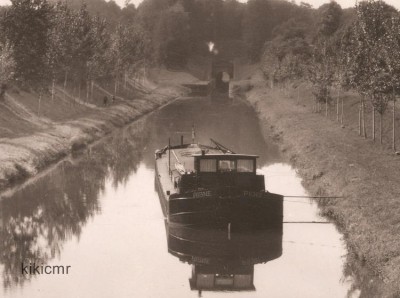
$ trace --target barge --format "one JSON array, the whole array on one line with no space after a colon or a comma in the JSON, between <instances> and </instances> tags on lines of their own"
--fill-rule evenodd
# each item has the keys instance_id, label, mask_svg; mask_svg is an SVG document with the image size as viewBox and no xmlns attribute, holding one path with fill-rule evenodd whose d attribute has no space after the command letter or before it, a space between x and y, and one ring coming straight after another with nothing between
<instances>
[{"instance_id":1,"label":"barge","mask_svg":"<svg viewBox=\"0 0 400 298\"><path fill-rule=\"evenodd\" d=\"M159 196L164 215L168 223L193 224L201 224L208 223L243 227L247 225L254 227L270 226L275 224L280 225L282 221L283 199L282 195L271 193L265 190L264 176L256 173L257 166L256 162L258 155L238 154L211 139L213 146L197 144L193 141L189 144L183 144L183 137L181 137L181 144L173 146L169 145L155 152L155 186Z\"/></svg>"}]
</instances>

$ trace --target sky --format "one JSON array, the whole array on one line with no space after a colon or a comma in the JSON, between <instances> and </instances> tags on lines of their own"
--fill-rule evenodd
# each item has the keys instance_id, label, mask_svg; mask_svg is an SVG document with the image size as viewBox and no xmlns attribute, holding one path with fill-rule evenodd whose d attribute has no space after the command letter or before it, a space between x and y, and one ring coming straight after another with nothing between
<instances>
[{"instance_id":1,"label":"sky","mask_svg":"<svg viewBox=\"0 0 400 298\"><path fill-rule=\"evenodd\" d=\"M331 1L329 0L294 0L297 2L295 3L300 3L302 1L311 4L314 8L318 8L321 5L325 3L329 3ZM355 0L335 0L343 7L341 8L353 7L355 4ZM400 0L385 0L385 2L391 5L392 5L398 9L400 9ZM0 5L6 5L10 4L10 0L0 0ZM125 0L115 0L116 4L117 2L120 6L124 6ZM131 0L131 3L136 5L136 6L143 0ZM248 0L238 0L241 2L245 2Z\"/></svg>"}]
</instances>

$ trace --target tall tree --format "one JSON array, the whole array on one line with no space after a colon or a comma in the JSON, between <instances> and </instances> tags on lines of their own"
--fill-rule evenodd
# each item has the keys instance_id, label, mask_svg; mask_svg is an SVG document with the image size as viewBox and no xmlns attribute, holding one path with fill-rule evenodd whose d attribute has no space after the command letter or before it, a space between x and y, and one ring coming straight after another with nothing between
<instances>
[{"instance_id":1,"label":"tall tree","mask_svg":"<svg viewBox=\"0 0 400 298\"><path fill-rule=\"evenodd\" d=\"M400 92L400 17L398 14L389 19L385 24L387 28L384 41L384 45L383 50L385 62L390 79L389 81L392 86L392 99L393 103L392 118L392 149L396 152L396 98Z\"/></svg>"},{"instance_id":2,"label":"tall tree","mask_svg":"<svg viewBox=\"0 0 400 298\"><path fill-rule=\"evenodd\" d=\"M170 67L181 67L185 65L187 61L190 47L188 43L189 37L189 27L188 16L183 7L178 3L162 13L154 33L153 42L156 60L160 63Z\"/></svg>"},{"instance_id":3,"label":"tall tree","mask_svg":"<svg viewBox=\"0 0 400 298\"><path fill-rule=\"evenodd\" d=\"M356 18L353 34L353 45L351 49L351 82L361 95L359 114L359 134L366 137L365 124L365 97L369 98L373 108L373 114L372 118L373 122L373 140L375 137L375 112L378 107L386 107L386 96L376 95L387 89L382 87L386 83L380 81L384 78L387 78L385 67L384 57L376 54L382 51L382 42L386 33L385 23L396 13L395 9L380 0L369 0L358 3L357 10L357 20ZM381 116L385 109L378 110Z\"/></svg>"},{"instance_id":4,"label":"tall tree","mask_svg":"<svg viewBox=\"0 0 400 298\"><path fill-rule=\"evenodd\" d=\"M21 84L31 86L37 88L43 88L46 84L46 80L48 73L46 53L49 45L49 36L51 7L46 0L11 0L12 5L6 14L3 20L3 26L5 34L13 49L13 53L15 64L15 77Z\"/></svg>"},{"instance_id":5,"label":"tall tree","mask_svg":"<svg viewBox=\"0 0 400 298\"><path fill-rule=\"evenodd\" d=\"M258 60L260 56L261 50L265 41L271 37L273 27L272 20L272 15L273 13L270 1L268 0L249 0L247 3L246 10L244 15L243 24L243 37L248 47L248 54L250 58L254 61Z\"/></svg>"}]
</instances>

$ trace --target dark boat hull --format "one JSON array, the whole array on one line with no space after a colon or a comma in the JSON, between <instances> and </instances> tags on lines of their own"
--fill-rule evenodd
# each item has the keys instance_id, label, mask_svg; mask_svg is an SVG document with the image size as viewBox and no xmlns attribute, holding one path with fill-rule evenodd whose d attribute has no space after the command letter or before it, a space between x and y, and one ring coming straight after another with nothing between
<instances>
[{"instance_id":1,"label":"dark boat hull","mask_svg":"<svg viewBox=\"0 0 400 298\"><path fill-rule=\"evenodd\" d=\"M231 224L233 228L240 227L258 228L262 229L266 227L277 226L281 225L283 216L283 196L267 192L259 192L243 191L236 189L220 189L196 191L184 194L176 194L168 195L164 192L157 174L156 173L155 186L159 196L164 215L168 222L183 224L203 224L226 225Z\"/></svg>"},{"instance_id":2,"label":"dark boat hull","mask_svg":"<svg viewBox=\"0 0 400 298\"><path fill-rule=\"evenodd\" d=\"M236 196L197 198L186 197L176 198L170 198L168 202L168 218L169 222L188 224L203 224L212 222L218 224L237 224L241 226L249 224L253 227L263 228L266 226L280 225L282 221L283 200L277 195L267 193L263 198Z\"/></svg>"}]
</instances>

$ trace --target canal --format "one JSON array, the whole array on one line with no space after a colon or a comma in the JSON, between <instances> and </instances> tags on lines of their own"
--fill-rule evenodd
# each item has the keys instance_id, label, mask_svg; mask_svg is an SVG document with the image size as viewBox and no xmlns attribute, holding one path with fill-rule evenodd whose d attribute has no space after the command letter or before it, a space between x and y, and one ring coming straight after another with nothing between
<instances>
[{"instance_id":1,"label":"canal","mask_svg":"<svg viewBox=\"0 0 400 298\"><path fill-rule=\"evenodd\" d=\"M180 259L178 254L169 253L167 241L175 230L165 224L158 197L154 187L154 151L165 146L170 136L173 143L178 143L181 135L190 142L192 123L196 129L196 142L210 145L210 137L237 152L259 155L257 171L265 175L266 187L269 191L287 195L307 195L295 170L284 162L272 140L263 140L256 114L242 102L214 103L202 98L178 101L119 130L81 152L69 157L35 179L4 195L0 203L0 268L2 284L0 297L214 297L327 297L358 297L359 292L347 270L345 243L334 225L319 216L318 206L308 199L285 198L282 231L244 231L229 235L224 231L202 231L200 237L205 241L222 243L231 256L235 256L235 248L252 250L257 245L257 253L271 255L268 261L254 254L250 260L243 260L242 268L234 268L244 280L245 272L250 272L253 289L242 291L202 291L194 283L196 270L211 262L212 256L199 261L198 268ZM22 264L69 267L69 274L27 274ZM229 273L225 273L217 276L220 289L232 282ZM228 265L219 264L219 271L227 270ZM182 231L190 236L198 232ZM194 245L192 251L200 253Z\"/></svg>"}]
</instances>

